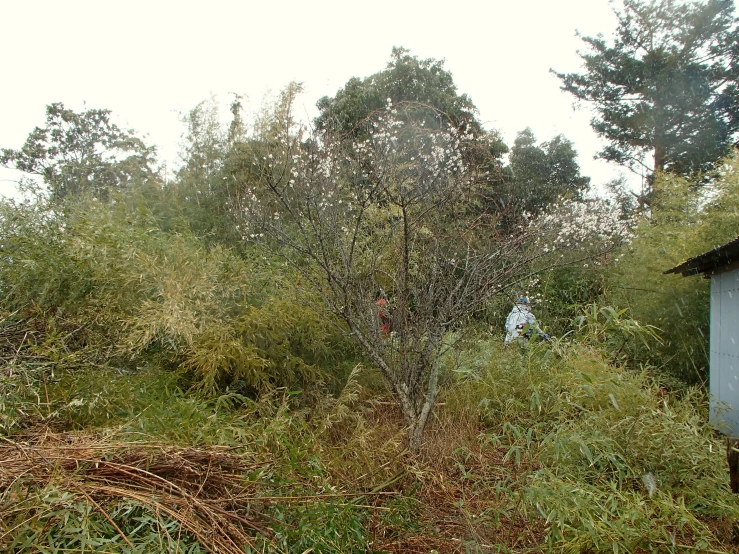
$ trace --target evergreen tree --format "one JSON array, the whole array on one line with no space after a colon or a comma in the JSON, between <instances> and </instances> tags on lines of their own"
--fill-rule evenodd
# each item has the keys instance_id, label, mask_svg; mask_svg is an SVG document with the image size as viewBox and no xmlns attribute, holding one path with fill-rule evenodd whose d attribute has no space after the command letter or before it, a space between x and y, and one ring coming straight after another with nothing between
<instances>
[{"instance_id":1,"label":"evergreen tree","mask_svg":"<svg viewBox=\"0 0 739 554\"><path fill-rule=\"evenodd\" d=\"M321 113L315 121L317 129L324 130L330 129L357 133L361 128L359 124L375 111L385 107L389 101L396 105L402 102L415 104L413 116L431 127L438 127L444 119L438 117L439 112L446 114L451 124L460 127L467 126L468 130L477 134L481 133L482 127L476 118L477 109L467 95L458 93L451 73L444 68L444 61L431 58L420 60L403 47L393 47L391 60L385 69L364 79L352 78L333 98L323 97L316 104Z\"/></svg>"},{"instance_id":2,"label":"evergreen tree","mask_svg":"<svg viewBox=\"0 0 739 554\"><path fill-rule=\"evenodd\" d=\"M581 176L576 152L571 142L561 134L538 146L531 128L527 128L518 134L510 153L510 167L512 174L512 200L530 213L537 213L561 197L566 197L580 199L589 186L591 178Z\"/></svg>"},{"instance_id":3,"label":"evergreen tree","mask_svg":"<svg viewBox=\"0 0 739 554\"><path fill-rule=\"evenodd\" d=\"M704 2L686 2L675 0L624 0L624 10L617 13L619 23L615 38L610 45L602 36L582 37L590 52L580 54L586 67L583 73L554 73L563 81L562 89L573 94L578 100L592 102L596 113L591 123L593 129L609 143L599 156L635 170L640 167L653 171L668 171L683 175L711 169L736 139L739 128L739 33L732 0L708 0ZM653 155L653 166L647 167L644 155Z\"/></svg>"}]
</instances>

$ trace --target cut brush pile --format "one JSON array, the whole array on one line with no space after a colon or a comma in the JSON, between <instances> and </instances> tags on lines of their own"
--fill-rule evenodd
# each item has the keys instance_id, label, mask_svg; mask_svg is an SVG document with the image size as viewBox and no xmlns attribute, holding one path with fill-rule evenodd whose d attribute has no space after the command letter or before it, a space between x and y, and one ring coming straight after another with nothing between
<instances>
[{"instance_id":1,"label":"cut brush pile","mask_svg":"<svg viewBox=\"0 0 739 554\"><path fill-rule=\"evenodd\" d=\"M257 474L271 464L269 460L246 451L223 447L210 447L206 450L194 448L179 448L149 443L108 442L104 437L44 434L21 442L3 438L0 444L0 486L3 496L0 502L0 550L14 549L22 538L47 533L55 527L65 527L69 511L62 513L57 507L68 508L78 502L87 503L86 514L97 512L97 517L114 528L116 535L110 541L124 543L133 550L132 540L109 512L118 509L121 501L134 502L157 517L178 522L177 532L188 532L210 552L243 554L245 545L255 548L255 536L269 539L271 532L257 506L264 506L264 499L256 500L257 485L244 476Z\"/></svg>"}]
</instances>

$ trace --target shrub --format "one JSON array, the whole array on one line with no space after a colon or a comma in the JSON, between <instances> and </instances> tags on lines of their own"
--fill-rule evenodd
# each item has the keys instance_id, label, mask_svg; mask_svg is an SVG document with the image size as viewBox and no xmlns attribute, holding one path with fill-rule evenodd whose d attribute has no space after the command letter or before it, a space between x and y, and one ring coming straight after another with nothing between
<instances>
[{"instance_id":1,"label":"shrub","mask_svg":"<svg viewBox=\"0 0 739 554\"><path fill-rule=\"evenodd\" d=\"M530 518L546 521L545 541L553 550L566 552L599 551L607 548L616 551L665 550L687 544L700 550L713 548L717 541L715 526L729 526L739 518L739 506L729 490L726 475L724 445L706 423L707 401L700 389L689 389L680 396L670 395L646 374L608 365L598 349L578 343L567 345L562 343L533 345L525 349L490 347L488 362L463 372L465 387L471 387L487 430L481 437L488 448L503 449L505 460L520 468L509 483L501 482L495 486L504 487L505 509L509 512L523 511Z\"/></svg>"},{"instance_id":2,"label":"shrub","mask_svg":"<svg viewBox=\"0 0 739 554\"><path fill-rule=\"evenodd\" d=\"M23 311L29 306L36 306L37 322L45 328L47 354L53 351L96 353L100 364L128 371L151 364L188 371L195 385L212 395L233 384L251 392L272 386L294 387L331 379L326 368L351 351L340 327L324 314L311 310L317 304L290 295L289 272L255 248L243 257L220 245L208 249L194 236L162 231L138 196L130 194L107 204L91 200L68 202L63 213L42 202L0 203L0 234L7 263L0 267L0 282L6 309Z\"/></svg>"}]
</instances>

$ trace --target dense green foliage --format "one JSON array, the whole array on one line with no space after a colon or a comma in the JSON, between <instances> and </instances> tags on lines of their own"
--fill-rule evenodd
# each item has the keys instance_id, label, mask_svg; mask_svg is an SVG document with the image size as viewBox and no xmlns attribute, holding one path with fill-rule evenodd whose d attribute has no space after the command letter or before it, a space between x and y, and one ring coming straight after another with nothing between
<instances>
[{"instance_id":1,"label":"dense green foliage","mask_svg":"<svg viewBox=\"0 0 739 554\"><path fill-rule=\"evenodd\" d=\"M709 281L698 277L686 278L674 275L664 275L663 272L687 259L724 244L736 237L739 226L739 184L738 161L735 155L723 165L720 171L701 192L687 179L668 175L658 175L656 182L655 205L650 219L644 219L636 231L635 239L608 276L607 292L610 302L629 309L634 319L659 327L662 341L647 348L637 346L628 353L634 364L644 364L654 367L658 373L671 375L692 383L707 382L708 373L709 301Z\"/></svg>"},{"instance_id":2,"label":"dense green foliage","mask_svg":"<svg viewBox=\"0 0 739 554\"><path fill-rule=\"evenodd\" d=\"M437 128L444 125L459 128L484 144L484 148L463 149L462 154L468 162L477 164L487 170L486 179L477 178L482 196L475 213L503 214L499 225L509 232L519 224L522 211L534 213L544 210L562 197L580 197L589 187L589 178L581 175L572 142L561 134L538 146L532 132L528 129L520 133L511 151L508 165L504 158L509 149L496 131L485 132L477 117L477 110L469 97L458 94L451 73L445 69L443 60L420 59L403 48L394 48L387 68L364 79L353 78L333 97L323 97L317 104L320 114L315 121L316 127L321 133L363 135L366 121L389 105L402 106L402 118L422 123L426 128Z\"/></svg>"},{"instance_id":3,"label":"dense green foliage","mask_svg":"<svg viewBox=\"0 0 739 554\"><path fill-rule=\"evenodd\" d=\"M540 212L563 197L574 198L581 198L589 188L590 178L580 175L580 169L576 160L577 154L571 141L560 135L540 145L536 145L536 139L531 129L528 128L518 134L510 153L510 170L512 174L511 185L514 191L511 201L519 203L517 208L533 214Z\"/></svg>"},{"instance_id":4,"label":"dense green foliage","mask_svg":"<svg viewBox=\"0 0 739 554\"><path fill-rule=\"evenodd\" d=\"M61 200L68 195L76 196L85 193L106 199L110 189L121 189L134 184L157 179L153 167L155 160L155 148L146 145L130 131L122 130L111 121L111 110L91 109L78 113L64 107L61 102L46 106L46 127L35 127L20 150L2 149L0 164L11 166L21 171L41 177L55 200Z\"/></svg>"},{"instance_id":5,"label":"dense green foliage","mask_svg":"<svg viewBox=\"0 0 739 554\"><path fill-rule=\"evenodd\" d=\"M427 126L438 127L442 122L435 114L433 109L445 114L454 126L463 127L477 134L482 133L482 127L476 116L477 110L469 96L458 93L450 72L444 68L443 60L428 59L420 60L404 48L393 48L392 57L386 69L365 79L352 78L333 98L325 97L319 100L317 105L321 113L315 122L319 129L340 130L344 132L361 132L360 123L373 112L386 106L388 101L395 104L403 102L412 103L416 108L409 116L420 118Z\"/></svg>"},{"instance_id":6,"label":"dense green foliage","mask_svg":"<svg viewBox=\"0 0 739 554\"><path fill-rule=\"evenodd\" d=\"M163 232L138 195L118 196L111 205L88 199L69 205L63 216L44 203L4 203L0 208L5 262L0 273L5 309L28 315L46 330L59 328L60 349L83 349L104 366L128 370L151 363L184 370L195 384L212 394L228 385L257 391L268 385L293 386L321 381L316 364L331 363L347 350L340 328L285 294L282 279L276 280L270 259L255 250L250 257L242 257L222 247L205 248L201 240L191 235Z\"/></svg>"},{"instance_id":7,"label":"dense green foliage","mask_svg":"<svg viewBox=\"0 0 739 554\"><path fill-rule=\"evenodd\" d=\"M679 400L665 395L645 374L621 371L605 363L597 352L581 346L541 348L513 354L504 365L483 362L480 370L470 366L463 375L475 384L475 394L480 398L481 416L491 426L480 438L491 447L504 449L506 458L522 469L505 474L496 487L503 505L482 514L490 524L499 526L498 517L518 511L546 519L545 542L555 551L574 552L608 550L630 552L642 549L662 551L666 545L687 542L702 550L710 547L715 538L705 519L737 516L737 503L727 489L723 472L723 451L701 413L706 403L700 392L693 390ZM587 332L582 338L596 338ZM485 356L485 346L477 353Z\"/></svg>"}]
</instances>

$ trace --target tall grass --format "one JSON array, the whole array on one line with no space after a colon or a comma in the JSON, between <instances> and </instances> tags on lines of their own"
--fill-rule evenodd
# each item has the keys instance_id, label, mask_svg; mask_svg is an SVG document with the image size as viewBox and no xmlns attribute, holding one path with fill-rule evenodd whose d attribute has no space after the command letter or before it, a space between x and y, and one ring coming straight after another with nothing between
<instances>
[{"instance_id":1,"label":"tall grass","mask_svg":"<svg viewBox=\"0 0 739 554\"><path fill-rule=\"evenodd\" d=\"M556 343L504 348L498 341L483 337L466 342L447 367L447 387L430 428L424 455L412 459L403 449L403 423L368 370L355 370L342 393L304 407L303 394L278 389L256 401L231 392L212 398L179 388L175 373L154 368L134 374L79 373L48 384L24 375L35 392L13 406L23 411L40 396L40 416L8 430L5 454L22 465L24 448L35 469L0 467L2 487L0 546L28 553L38 546L49 551L89 548L112 552L201 552L212 547L193 521L182 522L180 512L158 513L146 496L123 499L83 487L99 478L90 454L78 465L38 466L39 454L50 460L48 439L61 449L77 444L96 445L107 462L134 464L143 448L165 453L211 452L188 462L202 481L193 481L194 491L216 475L206 459L217 460L224 448L241 459L240 486L249 486L234 511L269 533L246 529L252 552L391 552L424 551L521 552L531 548L553 552L730 551L732 527L739 517L739 507L728 486L723 443L705 423L706 399L698 388L677 395L662 388L646 373L622 369L607 362L598 348L583 343ZM58 416L46 419L45 395ZM38 425L54 421L57 427L40 434ZM167 467L162 457L148 461L149 467ZM133 551L104 514L109 515L132 546Z\"/></svg>"},{"instance_id":2,"label":"tall grass","mask_svg":"<svg viewBox=\"0 0 739 554\"><path fill-rule=\"evenodd\" d=\"M577 343L533 346L503 350L485 343L478 351L488 355L487 362L467 365L463 373L465 384L454 393L477 405L486 429L480 436L484 449L501 450L504 460L521 469L508 482L489 485L498 488L496 498L503 499L505 512L517 512L546 523L545 544L554 551L578 552L610 550L615 552L664 551L683 548L706 552L729 540L729 530L739 516L739 503L729 490L724 443L707 424L707 404L704 392L696 387L679 395L667 393L646 371L636 372L608 365L599 349Z\"/></svg>"}]
</instances>

